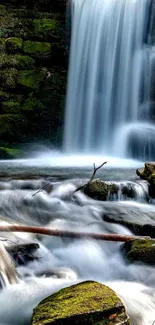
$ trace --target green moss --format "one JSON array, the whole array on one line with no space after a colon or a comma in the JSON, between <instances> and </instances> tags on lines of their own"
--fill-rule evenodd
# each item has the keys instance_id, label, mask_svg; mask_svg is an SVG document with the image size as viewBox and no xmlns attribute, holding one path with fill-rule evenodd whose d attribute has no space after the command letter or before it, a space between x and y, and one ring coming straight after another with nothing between
<instances>
[{"instance_id":1,"label":"green moss","mask_svg":"<svg viewBox=\"0 0 155 325\"><path fill-rule=\"evenodd\" d=\"M33 93L30 93L28 96L27 100L24 103L21 108L22 111L26 113L27 112L39 112L43 110L43 106L41 102L40 103L39 99L37 99Z\"/></svg>"},{"instance_id":2,"label":"green moss","mask_svg":"<svg viewBox=\"0 0 155 325\"><path fill-rule=\"evenodd\" d=\"M12 88L12 89L16 88L17 77L18 75L18 70L17 70L14 68L8 68L10 69L0 70L0 75L1 87L6 88Z\"/></svg>"},{"instance_id":3,"label":"green moss","mask_svg":"<svg viewBox=\"0 0 155 325\"><path fill-rule=\"evenodd\" d=\"M15 140L20 139L20 130L22 118L21 117L19 114L3 114L1 115L0 116L0 136L1 140L10 141L10 143L14 141Z\"/></svg>"},{"instance_id":4,"label":"green moss","mask_svg":"<svg viewBox=\"0 0 155 325\"><path fill-rule=\"evenodd\" d=\"M2 105L2 110L3 114L6 113L12 114L16 114L20 112L20 102L11 100L9 101L3 102Z\"/></svg>"},{"instance_id":5,"label":"green moss","mask_svg":"<svg viewBox=\"0 0 155 325\"><path fill-rule=\"evenodd\" d=\"M0 57L0 68L14 67L18 69L22 69L33 68L35 64L35 63L34 59L28 56L24 55L17 54L15 55L1 54Z\"/></svg>"},{"instance_id":6,"label":"green moss","mask_svg":"<svg viewBox=\"0 0 155 325\"><path fill-rule=\"evenodd\" d=\"M128 261L131 262L141 262L145 264L151 265L155 265L155 240L143 239L136 239L136 240L128 242L123 245L123 250Z\"/></svg>"},{"instance_id":7,"label":"green moss","mask_svg":"<svg viewBox=\"0 0 155 325\"><path fill-rule=\"evenodd\" d=\"M7 148L5 147L0 147L0 159L15 159L24 157L24 152L18 149Z\"/></svg>"},{"instance_id":8,"label":"green moss","mask_svg":"<svg viewBox=\"0 0 155 325\"><path fill-rule=\"evenodd\" d=\"M6 47L6 43L4 38L0 38L0 53L5 53Z\"/></svg>"},{"instance_id":9,"label":"green moss","mask_svg":"<svg viewBox=\"0 0 155 325\"><path fill-rule=\"evenodd\" d=\"M23 40L20 38L14 37L10 37L12 38L7 39L6 45L7 47L7 51L10 53L14 53L21 52L22 50L23 44Z\"/></svg>"},{"instance_id":10,"label":"green moss","mask_svg":"<svg viewBox=\"0 0 155 325\"><path fill-rule=\"evenodd\" d=\"M52 31L57 29L59 26L59 22L57 20L53 19L50 19L44 18L42 19L34 19L33 22L34 28L34 32L37 34L44 34L46 32Z\"/></svg>"},{"instance_id":11,"label":"green moss","mask_svg":"<svg viewBox=\"0 0 155 325\"><path fill-rule=\"evenodd\" d=\"M19 71L18 78L18 85L28 88L35 89L39 89L39 88L44 80L46 76L46 69L42 68L44 69L27 70L23 70Z\"/></svg>"},{"instance_id":12,"label":"green moss","mask_svg":"<svg viewBox=\"0 0 155 325\"><path fill-rule=\"evenodd\" d=\"M99 180L95 180L91 182L90 182L85 186L84 191L85 194L95 199L100 200L107 200L108 194L117 194L118 190L118 186L116 184L108 183Z\"/></svg>"},{"instance_id":13,"label":"green moss","mask_svg":"<svg viewBox=\"0 0 155 325\"><path fill-rule=\"evenodd\" d=\"M85 324L94 325L101 324L103 325L108 324L110 325L109 317L116 312L116 315L111 323L112 324L117 321L118 323L125 324L129 324L129 319L125 314L125 310L123 304L114 292L108 287L96 282L91 281L87 281L61 290L57 292L51 296L42 301L35 309L33 313L32 321L32 325L59 324L69 325L72 324Z\"/></svg>"},{"instance_id":14,"label":"green moss","mask_svg":"<svg viewBox=\"0 0 155 325\"><path fill-rule=\"evenodd\" d=\"M37 42L29 41L25 41L24 44L23 49L25 53L39 55L50 55L51 48L51 44L47 42Z\"/></svg>"}]
</instances>

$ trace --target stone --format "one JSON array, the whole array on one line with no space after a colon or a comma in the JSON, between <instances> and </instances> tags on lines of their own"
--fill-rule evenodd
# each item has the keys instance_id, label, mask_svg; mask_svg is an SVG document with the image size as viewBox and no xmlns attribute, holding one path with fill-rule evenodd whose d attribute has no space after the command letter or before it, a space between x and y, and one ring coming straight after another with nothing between
<instances>
[{"instance_id":1,"label":"stone","mask_svg":"<svg viewBox=\"0 0 155 325\"><path fill-rule=\"evenodd\" d=\"M51 46L51 44L47 42L39 42L29 41L25 41L23 47L23 49L24 53L38 56L39 55L46 56L50 56Z\"/></svg>"},{"instance_id":2,"label":"stone","mask_svg":"<svg viewBox=\"0 0 155 325\"><path fill-rule=\"evenodd\" d=\"M125 257L129 263L142 263L148 265L154 266L155 264L155 240L147 239L135 239L137 240L130 241L123 244L122 249L123 252Z\"/></svg>"},{"instance_id":3,"label":"stone","mask_svg":"<svg viewBox=\"0 0 155 325\"><path fill-rule=\"evenodd\" d=\"M20 70L18 74L18 78L17 82L19 86L22 86L27 88L36 89L36 91L40 87L42 82L45 80L46 74L47 73L46 69L36 69L32 70Z\"/></svg>"},{"instance_id":4,"label":"stone","mask_svg":"<svg viewBox=\"0 0 155 325\"><path fill-rule=\"evenodd\" d=\"M97 282L91 281L86 281L69 287L61 290L41 301L39 305L34 309L32 319L32 325L46 325L44 324L53 325L70 325L74 324L87 325L113 325L111 324L120 325L129 325L130 323L129 318L126 313L124 305L118 297L113 290L106 286Z\"/></svg>"},{"instance_id":5,"label":"stone","mask_svg":"<svg viewBox=\"0 0 155 325\"><path fill-rule=\"evenodd\" d=\"M13 159L22 158L24 156L24 152L22 150L9 148L1 147L0 148L0 159Z\"/></svg>"},{"instance_id":6,"label":"stone","mask_svg":"<svg viewBox=\"0 0 155 325\"><path fill-rule=\"evenodd\" d=\"M12 37L10 38L8 38L6 42L7 51L10 53L14 53L21 52L22 50L23 45L23 41L22 38Z\"/></svg>"},{"instance_id":7,"label":"stone","mask_svg":"<svg viewBox=\"0 0 155 325\"><path fill-rule=\"evenodd\" d=\"M103 219L107 222L120 224L126 227L131 230L134 234L141 236L149 236L153 238L155 238L155 206L146 204L131 202L110 202L106 201L108 202L104 202L103 211Z\"/></svg>"},{"instance_id":8,"label":"stone","mask_svg":"<svg viewBox=\"0 0 155 325\"><path fill-rule=\"evenodd\" d=\"M148 181L149 185L149 195L153 198L155 198L155 162L149 162L145 163L145 164L144 168L137 169L136 174L137 172L137 174L140 178Z\"/></svg>"},{"instance_id":9,"label":"stone","mask_svg":"<svg viewBox=\"0 0 155 325\"><path fill-rule=\"evenodd\" d=\"M112 183L107 183L99 180L95 180L90 182L85 186L84 191L84 193L90 197L95 199L98 200L104 201L107 200L109 194L117 194L118 190L118 186L116 184Z\"/></svg>"}]
</instances>

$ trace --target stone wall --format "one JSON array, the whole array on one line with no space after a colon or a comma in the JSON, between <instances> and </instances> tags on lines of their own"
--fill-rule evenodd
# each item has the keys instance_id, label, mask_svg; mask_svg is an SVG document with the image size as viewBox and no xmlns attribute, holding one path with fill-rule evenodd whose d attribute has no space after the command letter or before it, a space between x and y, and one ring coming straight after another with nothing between
<instances>
[{"instance_id":1,"label":"stone wall","mask_svg":"<svg viewBox=\"0 0 155 325\"><path fill-rule=\"evenodd\" d=\"M64 102L66 87L66 78L67 56L65 34L65 14L66 0L10 0L4 1L0 0L0 146L15 146L20 143L49 140L60 146L63 126L64 106Z\"/></svg>"}]
</instances>

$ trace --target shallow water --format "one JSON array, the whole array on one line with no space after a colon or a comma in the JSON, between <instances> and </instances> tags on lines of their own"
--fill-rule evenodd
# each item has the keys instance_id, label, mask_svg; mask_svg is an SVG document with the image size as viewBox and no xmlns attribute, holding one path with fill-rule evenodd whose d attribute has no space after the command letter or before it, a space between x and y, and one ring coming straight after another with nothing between
<instances>
[{"instance_id":1,"label":"shallow water","mask_svg":"<svg viewBox=\"0 0 155 325\"><path fill-rule=\"evenodd\" d=\"M40 243L40 248L34 255L38 258L26 265L18 265L19 283L7 287L0 291L0 325L29 325L33 309L41 299L63 287L87 279L97 280L108 285L115 290L124 302L132 321L132 325L152 325L155 318L155 275L153 267L141 265L128 265L120 252L120 243L104 242L87 239L71 239L28 234L14 233L16 234L3 233L1 238L7 238L7 243L32 242ZM0 207L1 223L21 223L31 225L43 225L51 228L104 233L132 234L130 230L117 223L110 223L103 220L104 212L113 215L117 212L122 215L125 211L128 218L134 215L138 217L149 217L150 222L154 223L155 206L147 202L144 195L138 203L136 197L129 200L122 201L123 197L113 198L113 202L99 202L89 198L81 192L73 193L77 186L86 182L93 171L89 168L51 168L47 169L46 166L26 166L26 162L22 165L15 161L14 163L8 162L0 162L0 173L5 169L6 175L0 181ZM121 184L126 180L136 186L136 193L140 185L144 194L146 190L145 186L141 187L135 172L135 168L103 168L96 176L106 180L115 180ZM36 194L37 190L43 187L46 183L50 183L48 188Z\"/></svg>"}]
</instances>

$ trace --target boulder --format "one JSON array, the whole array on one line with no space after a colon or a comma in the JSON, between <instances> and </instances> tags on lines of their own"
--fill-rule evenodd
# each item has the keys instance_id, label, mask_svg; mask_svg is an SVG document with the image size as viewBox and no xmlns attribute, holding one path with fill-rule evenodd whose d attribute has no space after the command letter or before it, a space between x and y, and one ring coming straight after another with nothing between
<instances>
[{"instance_id":1,"label":"boulder","mask_svg":"<svg viewBox=\"0 0 155 325\"><path fill-rule=\"evenodd\" d=\"M90 197L94 199L103 201L107 200L108 196L110 195L117 194L119 189L117 185L113 183L107 183L103 181L99 180L93 180L95 181L88 182L84 188L84 193Z\"/></svg>"},{"instance_id":2,"label":"boulder","mask_svg":"<svg viewBox=\"0 0 155 325\"><path fill-rule=\"evenodd\" d=\"M108 202L104 202L103 216L103 220L107 222L120 224L126 227L131 230L134 234L141 236L149 236L155 238L155 206L153 205L144 204L136 202L110 202L106 201Z\"/></svg>"},{"instance_id":3,"label":"boulder","mask_svg":"<svg viewBox=\"0 0 155 325\"><path fill-rule=\"evenodd\" d=\"M69 287L61 290L41 301L39 305L34 309L32 319L32 325L42 325L46 324L65 325L70 325L74 324L87 325L106 325L119 324L124 325L130 324L129 318L126 313L125 308L121 300L117 296L113 290L108 287L97 282L91 281L87 281Z\"/></svg>"},{"instance_id":4,"label":"boulder","mask_svg":"<svg viewBox=\"0 0 155 325\"><path fill-rule=\"evenodd\" d=\"M149 265L155 265L155 240L147 239L137 239L124 243L126 244L123 244L122 248L125 258L131 263L135 263L140 262Z\"/></svg>"},{"instance_id":5,"label":"boulder","mask_svg":"<svg viewBox=\"0 0 155 325\"><path fill-rule=\"evenodd\" d=\"M145 163L145 167L143 168L137 169L136 173L137 173L138 176L142 179L147 180L150 185L149 186L149 195L153 198L155 198L155 162L147 162L149 163Z\"/></svg>"}]
</instances>

